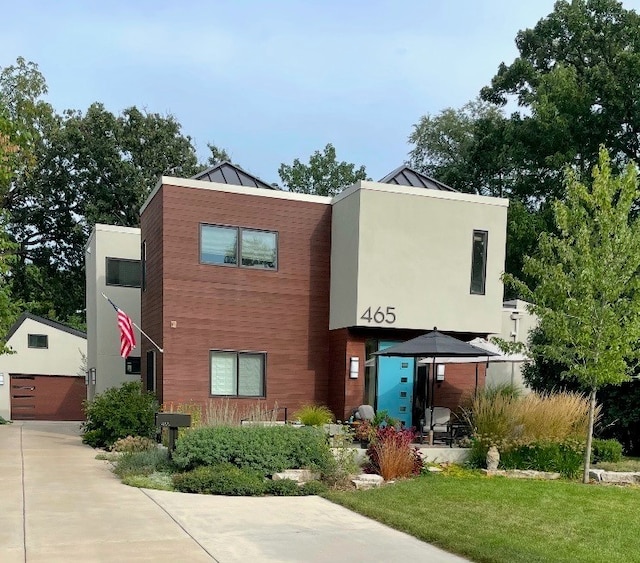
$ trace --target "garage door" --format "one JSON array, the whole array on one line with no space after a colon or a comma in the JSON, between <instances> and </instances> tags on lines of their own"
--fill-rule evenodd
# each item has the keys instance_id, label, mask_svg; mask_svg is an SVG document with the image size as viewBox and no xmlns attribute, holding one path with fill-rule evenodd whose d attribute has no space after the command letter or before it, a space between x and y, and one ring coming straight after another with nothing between
<instances>
[{"instance_id":1,"label":"garage door","mask_svg":"<svg viewBox=\"0 0 640 563\"><path fill-rule=\"evenodd\" d=\"M84 416L82 410L82 402L86 397L86 388L82 377L30 375L11 375L11 420L82 420Z\"/></svg>"}]
</instances>

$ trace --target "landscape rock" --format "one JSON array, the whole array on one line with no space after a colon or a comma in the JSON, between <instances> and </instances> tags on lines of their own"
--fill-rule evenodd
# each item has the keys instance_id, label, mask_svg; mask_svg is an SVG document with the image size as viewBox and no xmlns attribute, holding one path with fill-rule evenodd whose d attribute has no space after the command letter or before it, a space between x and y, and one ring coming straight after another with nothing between
<instances>
[{"instance_id":1,"label":"landscape rock","mask_svg":"<svg viewBox=\"0 0 640 563\"><path fill-rule=\"evenodd\" d=\"M618 472L602 471L600 478L600 482L612 483L629 484L640 484L640 472Z\"/></svg>"},{"instance_id":2,"label":"landscape rock","mask_svg":"<svg viewBox=\"0 0 640 563\"><path fill-rule=\"evenodd\" d=\"M310 481L319 480L320 475L307 469L290 469L282 472L273 474L272 476L272 480L280 480L289 479L297 482L302 484Z\"/></svg>"},{"instance_id":3,"label":"landscape rock","mask_svg":"<svg viewBox=\"0 0 640 563\"><path fill-rule=\"evenodd\" d=\"M529 479L534 479L553 480L561 478L561 474L556 472L547 472L531 470L519 470L516 469L512 470L481 470L488 476L502 476L514 478Z\"/></svg>"},{"instance_id":4,"label":"landscape rock","mask_svg":"<svg viewBox=\"0 0 640 563\"><path fill-rule=\"evenodd\" d=\"M380 475L370 474L361 474L351 481L359 491L361 489L366 489L375 488L380 486L384 483L384 479Z\"/></svg>"}]
</instances>

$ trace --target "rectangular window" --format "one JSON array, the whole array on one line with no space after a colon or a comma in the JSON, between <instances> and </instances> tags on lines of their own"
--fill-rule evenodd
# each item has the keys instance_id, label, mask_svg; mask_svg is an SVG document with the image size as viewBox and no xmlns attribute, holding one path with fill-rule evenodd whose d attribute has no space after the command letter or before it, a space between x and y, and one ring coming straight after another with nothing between
<instances>
[{"instance_id":1,"label":"rectangular window","mask_svg":"<svg viewBox=\"0 0 640 563\"><path fill-rule=\"evenodd\" d=\"M275 232L252 230L243 228L241 231L241 265L245 267L268 269L277 269L277 235Z\"/></svg>"},{"instance_id":2,"label":"rectangular window","mask_svg":"<svg viewBox=\"0 0 640 563\"><path fill-rule=\"evenodd\" d=\"M265 353L258 353L215 351L210 351L210 371L211 395L237 396L244 397L265 397Z\"/></svg>"},{"instance_id":3,"label":"rectangular window","mask_svg":"<svg viewBox=\"0 0 640 563\"><path fill-rule=\"evenodd\" d=\"M232 227L223 227L201 224L200 243L200 263L224 265L237 265L238 228Z\"/></svg>"},{"instance_id":4,"label":"rectangular window","mask_svg":"<svg viewBox=\"0 0 640 563\"><path fill-rule=\"evenodd\" d=\"M141 248L141 285L142 291L146 291L146 241L143 241Z\"/></svg>"},{"instance_id":5,"label":"rectangular window","mask_svg":"<svg viewBox=\"0 0 640 563\"><path fill-rule=\"evenodd\" d=\"M28 347L31 348L48 349L48 335L34 334L28 334Z\"/></svg>"},{"instance_id":6,"label":"rectangular window","mask_svg":"<svg viewBox=\"0 0 640 563\"><path fill-rule=\"evenodd\" d=\"M125 359L125 373L133 375L141 375L141 357L136 357L130 356Z\"/></svg>"},{"instance_id":7,"label":"rectangular window","mask_svg":"<svg viewBox=\"0 0 640 563\"><path fill-rule=\"evenodd\" d=\"M141 267L140 260L135 260L111 258L106 257L106 285L139 288L141 287Z\"/></svg>"},{"instance_id":8,"label":"rectangular window","mask_svg":"<svg viewBox=\"0 0 640 563\"><path fill-rule=\"evenodd\" d=\"M156 390L156 361L155 350L150 350L152 351L147 351L146 358L146 390L152 392Z\"/></svg>"},{"instance_id":9,"label":"rectangular window","mask_svg":"<svg viewBox=\"0 0 640 563\"><path fill-rule=\"evenodd\" d=\"M473 234L472 260L470 293L485 295L486 267L488 233L487 231L474 231Z\"/></svg>"}]
</instances>

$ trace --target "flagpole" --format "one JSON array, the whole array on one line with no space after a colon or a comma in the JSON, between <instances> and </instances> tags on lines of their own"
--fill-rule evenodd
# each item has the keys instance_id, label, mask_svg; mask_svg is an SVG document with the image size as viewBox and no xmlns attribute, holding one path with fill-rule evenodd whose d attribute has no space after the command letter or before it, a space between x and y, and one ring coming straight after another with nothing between
<instances>
[{"instance_id":1,"label":"flagpole","mask_svg":"<svg viewBox=\"0 0 640 563\"><path fill-rule=\"evenodd\" d=\"M137 328L142 335L146 337L149 342L155 346L160 353L164 353L163 348L162 348L142 330L136 323L131 320L132 325ZM106 296L104 292L102 292L102 296L109 302L116 307L114 303Z\"/></svg>"}]
</instances>

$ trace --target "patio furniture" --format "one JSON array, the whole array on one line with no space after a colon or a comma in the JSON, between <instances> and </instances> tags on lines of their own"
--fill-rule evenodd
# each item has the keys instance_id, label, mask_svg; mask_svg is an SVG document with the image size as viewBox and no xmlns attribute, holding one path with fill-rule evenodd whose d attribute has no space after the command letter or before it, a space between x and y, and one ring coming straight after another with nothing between
<instances>
[{"instance_id":1,"label":"patio furniture","mask_svg":"<svg viewBox=\"0 0 640 563\"><path fill-rule=\"evenodd\" d=\"M425 420L425 429L428 433L429 439L429 445L433 445L435 434L445 434L444 441L451 447L453 447L453 427L451 413L451 408L435 406L431 409L427 409Z\"/></svg>"}]
</instances>

